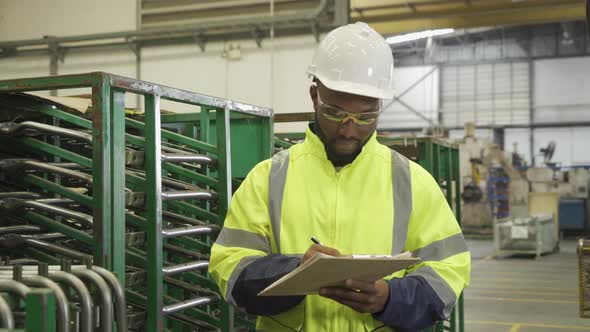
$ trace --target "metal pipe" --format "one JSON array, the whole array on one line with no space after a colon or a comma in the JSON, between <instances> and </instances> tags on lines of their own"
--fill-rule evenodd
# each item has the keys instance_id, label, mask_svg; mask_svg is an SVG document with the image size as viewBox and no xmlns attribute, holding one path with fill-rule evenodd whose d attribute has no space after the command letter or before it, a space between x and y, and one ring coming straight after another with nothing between
<instances>
[{"instance_id":1,"label":"metal pipe","mask_svg":"<svg viewBox=\"0 0 590 332\"><path fill-rule=\"evenodd\" d=\"M30 290L31 289L22 283L11 279L7 279L5 280L0 280L0 291L4 291L14 293L21 297L24 300L26 297L26 295Z\"/></svg>"},{"instance_id":2,"label":"metal pipe","mask_svg":"<svg viewBox=\"0 0 590 332\"><path fill-rule=\"evenodd\" d=\"M43 288L48 288L52 290L55 294L56 304L58 314L57 325L57 331L68 332L69 330L70 316L69 307L69 303L67 298L65 294L59 285L53 281L47 278L42 276L35 275L33 276L28 276L23 278L21 281L29 286Z\"/></svg>"},{"instance_id":3,"label":"metal pipe","mask_svg":"<svg viewBox=\"0 0 590 332\"><path fill-rule=\"evenodd\" d=\"M32 235L21 235L22 237L27 238L31 238L39 240L52 240L68 238L65 234L57 232L53 232L55 233L36 234Z\"/></svg>"},{"instance_id":4,"label":"metal pipe","mask_svg":"<svg viewBox=\"0 0 590 332\"><path fill-rule=\"evenodd\" d=\"M65 162L60 162L56 163L45 163L48 165L57 166L62 168L73 169L79 169L83 168L83 166L79 164L75 163Z\"/></svg>"},{"instance_id":5,"label":"metal pipe","mask_svg":"<svg viewBox=\"0 0 590 332\"><path fill-rule=\"evenodd\" d=\"M27 160L22 163L29 168L50 172L68 177L74 178L82 181L88 184L92 184L94 178L90 175L82 172L76 171L70 169L44 163L32 160Z\"/></svg>"},{"instance_id":6,"label":"metal pipe","mask_svg":"<svg viewBox=\"0 0 590 332\"><path fill-rule=\"evenodd\" d=\"M168 218L172 218L184 223L191 225L200 225L209 227L216 231L219 231L219 226L202 221L197 219L193 219L183 215L172 212L167 211L163 211L162 214L163 216Z\"/></svg>"},{"instance_id":7,"label":"metal pipe","mask_svg":"<svg viewBox=\"0 0 590 332\"><path fill-rule=\"evenodd\" d=\"M194 154L180 153L173 154L162 154L162 161L165 162L179 163L184 162L196 162L194 163L209 165L213 163L213 159L205 155Z\"/></svg>"},{"instance_id":8,"label":"metal pipe","mask_svg":"<svg viewBox=\"0 0 590 332\"><path fill-rule=\"evenodd\" d=\"M213 230L211 227L203 226L186 226L188 227L183 227L164 229L161 234L166 238L171 238L189 235L209 234L213 232Z\"/></svg>"},{"instance_id":9,"label":"metal pipe","mask_svg":"<svg viewBox=\"0 0 590 332\"><path fill-rule=\"evenodd\" d=\"M162 177L161 181L164 186L180 190L189 191L196 191L203 190L197 186L176 180L170 178Z\"/></svg>"},{"instance_id":10,"label":"metal pipe","mask_svg":"<svg viewBox=\"0 0 590 332\"><path fill-rule=\"evenodd\" d=\"M58 134L64 136L78 139L83 140L89 143L92 143L92 135L78 131L50 125L45 124L32 121L24 121L19 123L6 123L0 124L0 132L7 134L13 134L24 128L30 128L54 134Z\"/></svg>"},{"instance_id":11,"label":"metal pipe","mask_svg":"<svg viewBox=\"0 0 590 332\"><path fill-rule=\"evenodd\" d=\"M5 329L11 330L14 329L14 318L10 307L6 301L1 295L0 298L0 328Z\"/></svg>"},{"instance_id":12,"label":"metal pipe","mask_svg":"<svg viewBox=\"0 0 590 332\"><path fill-rule=\"evenodd\" d=\"M32 199L36 199L40 197L40 195L36 193L24 191L25 192L0 192L0 199L7 198L13 198Z\"/></svg>"},{"instance_id":13,"label":"metal pipe","mask_svg":"<svg viewBox=\"0 0 590 332\"><path fill-rule=\"evenodd\" d=\"M202 190L200 187L190 184L174 179L166 177L161 177L161 183L166 186L169 187L181 190L189 191L193 191ZM138 170L126 170L126 173L139 177L145 180L145 172Z\"/></svg>"},{"instance_id":14,"label":"metal pipe","mask_svg":"<svg viewBox=\"0 0 590 332\"><path fill-rule=\"evenodd\" d=\"M38 264L39 261L31 258L21 258L17 259L13 259L8 261L7 264L11 266L14 265L36 264Z\"/></svg>"},{"instance_id":15,"label":"metal pipe","mask_svg":"<svg viewBox=\"0 0 590 332\"><path fill-rule=\"evenodd\" d=\"M200 294L206 294L213 297L217 300L220 300L220 295L217 293L209 289L200 286L176 279L169 277L165 277L164 280L166 283L180 288L187 291Z\"/></svg>"},{"instance_id":16,"label":"metal pipe","mask_svg":"<svg viewBox=\"0 0 590 332\"><path fill-rule=\"evenodd\" d=\"M186 256L191 258L196 259L202 260L209 259L209 256L198 252L193 250L189 250L175 245L167 244L168 243L164 244L163 245L163 249L167 251Z\"/></svg>"},{"instance_id":17,"label":"metal pipe","mask_svg":"<svg viewBox=\"0 0 590 332\"><path fill-rule=\"evenodd\" d=\"M35 199L36 202L47 204L51 204L70 203L76 203L76 202L70 199L64 198L44 198L40 199Z\"/></svg>"},{"instance_id":18,"label":"metal pipe","mask_svg":"<svg viewBox=\"0 0 590 332\"><path fill-rule=\"evenodd\" d=\"M29 238L24 238L24 242L30 246L39 249L50 251L67 257L76 259L83 260L88 257L88 258L92 257L90 255L71 249L35 239Z\"/></svg>"},{"instance_id":19,"label":"metal pipe","mask_svg":"<svg viewBox=\"0 0 590 332\"><path fill-rule=\"evenodd\" d=\"M213 297L199 297L195 298L165 306L164 306L162 312L167 315L174 313L190 308L202 305L207 305L213 303L216 299Z\"/></svg>"},{"instance_id":20,"label":"metal pipe","mask_svg":"<svg viewBox=\"0 0 590 332\"><path fill-rule=\"evenodd\" d=\"M196 262L191 262L175 265L164 267L162 270L164 276L170 276L189 271L200 269L208 268L209 265L209 261L194 261Z\"/></svg>"},{"instance_id":21,"label":"metal pipe","mask_svg":"<svg viewBox=\"0 0 590 332\"><path fill-rule=\"evenodd\" d=\"M14 225L16 226L12 226L0 227L0 236L5 234L18 233L39 233L40 231L40 227L31 225Z\"/></svg>"},{"instance_id":22,"label":"metal pipe","mask_svg":"<svg viewBox=\"0 0 590 332\"><path fill-rule=\"evenodd\" d=\"M100 298L100 320L101 318L100 327L100 331L105 332L112 332L113 316L113 308L111 292L110 288L107 284L98 273L86 268L84 269L73 269L71 273L80 278L91 282L97 287Z\"/></svg>"},{"instance_id":23,"label":"metal pipe","mask_svg":"<svg viewBox=\"0 0 590 332\"><path fill-rule=\"evenodd\" d=\"M69 286L71 288L77 293L79 299L81 316L80 317L80 332L93 332L92 307L92 298L90 292L84 283L77 277L70 273L62 271L50 271L48 277L53 280Z\"/></svg>"},{"instance_id":24,"label":"metal pipe","mask_svg":"<svg viewBox=\"0 0 590 332\"><path fill-rule=\"evenodd\" d=\"M42 210L48 212L54 213L65 217L70 218L83 222L85 226L90 227L93 225L93 219L90 215L80 212L78 212L60 207L55 206L48 204L40 203L36 201L22 201L22 205Z\"/></svg>"},{"instance_id":25,"label":"metal pipe","mask_svg":"<svg viewBox=\"0 0 590 332\"><path fill-rule=\"evenodd\" d=\"M126 309L127 309L124 289L115 275L111 272L104 268L97 266L92 266L92 270L97 273L108 283L115 298L115 316L116 322L117 332L123 332L127 331L127 316Z\"/></svg>"},{"instance_id":26,"label":"metal pipe","mask_svg":"<svg viewBox=\"0 0 590 332\"><path fill-rule=\"evenodd\" d=\"M195 326L205 328L206 331L217 331L218 329L210 324L203 321L198 320L188 316L177 313L173 313L168 316L170 317L189 324ZM130 298L134 298L135 300L133 304L138 307L143 309L147 309L147 298L143 295L138 293L131 290L126 291L130 296Z\"/></svg>"},{"instance_id":27,"label":"metal pipe","mask_svg":"<svg viewBox=\"0 0 590 332\"><path fill-rule=\"evenodd\" d=\"M211 200L216 196L212 193L207 191L169 191L167 192L162 192L161 196L163 200L181 200L190 199Z\"/></svg>"}]
</instances>

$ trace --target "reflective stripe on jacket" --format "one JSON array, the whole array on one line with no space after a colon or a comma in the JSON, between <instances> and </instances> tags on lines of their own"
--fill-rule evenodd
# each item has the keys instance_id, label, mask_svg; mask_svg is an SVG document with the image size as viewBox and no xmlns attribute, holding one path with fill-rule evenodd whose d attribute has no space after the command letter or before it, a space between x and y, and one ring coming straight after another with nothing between
<instances>
[{"instance_id":1,"label":"reflective stripe on jacket","mask_svg":"<svg viewBox=\"0 0 590 332\"><path fill-rule=\"evenodd\" d=\"M310 237L315 236L326 246L336 248L343 254L395 254L411 250L421 259L420 263L388 278L400 278L406 275L419 275L425 279L445 305L444 314L448 317L460 293L469 281L470 259L461 231L438 185L427 171L399 154L378 143L374 134L353 162L337 172L327 157L323 145L317 136L308 129L305 141L277 154L271 159L258 164L250 173L235 194L222 231L211 251L210 271L228 302L235 305L232 295L232 288L241 271L256 259L271 253L286 255L303 255L311 245ZM384 325L369 314L362 314L328 299L315 295L309 295L295 307L271 318L258 317L257 329L271 331L291 331L280 324L295 330L310 331L368 331Z\"/></svg>"}]
</instances>

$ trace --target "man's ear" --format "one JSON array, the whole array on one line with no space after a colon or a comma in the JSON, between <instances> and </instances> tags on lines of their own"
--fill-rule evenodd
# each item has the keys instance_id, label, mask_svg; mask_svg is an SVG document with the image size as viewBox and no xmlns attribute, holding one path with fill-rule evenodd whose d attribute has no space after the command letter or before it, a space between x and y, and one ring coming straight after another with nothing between
<instances>
[{"instance_id":1,"label":"man's ear","mask_svg":"<svg viewBox=\"0 0 590 332\"><path fill-rule=\"evenodd\" d=\"M318 89L316 85L310 85L309 92L311 100L313 104L314 110L317 111L317 95L318 97L317 89Z\"/></svg>"}]
</instances>

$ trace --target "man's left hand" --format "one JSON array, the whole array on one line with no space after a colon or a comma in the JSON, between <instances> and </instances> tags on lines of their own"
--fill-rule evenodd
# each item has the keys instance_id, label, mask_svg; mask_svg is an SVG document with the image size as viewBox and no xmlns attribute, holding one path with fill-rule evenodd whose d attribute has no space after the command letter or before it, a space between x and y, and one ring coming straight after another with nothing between
<instances>
[{"instance_id":1,"label":"man's left hand","mask_svg":"<svg viewBox=\"0 0 590 332\"><path fill-rule=\"evenodd\" d=\"M366 281L349 279L345 281L345 287L326 287L320 289L320 295L333 300L347 306L360 313L377 313L383 310L389 298L389 284L383 279L375 281Z\"/></svg>"}]
</instances>

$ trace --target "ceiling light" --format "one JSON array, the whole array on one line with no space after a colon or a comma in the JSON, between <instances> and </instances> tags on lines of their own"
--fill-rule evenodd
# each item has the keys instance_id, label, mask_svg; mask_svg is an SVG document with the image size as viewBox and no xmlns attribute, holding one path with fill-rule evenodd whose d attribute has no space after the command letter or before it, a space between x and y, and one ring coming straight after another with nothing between
<instances>
[{"instance_id":1,"label":"ceiling light","mask_svg":"<svg viewBox=\"0 0 590 332\"><path fill-rule=\"evenodd\" d=\"M443 35L448 34L454 32L454 29L440 29L436 30L429 30L400 35L389 37L385 40L390 44L396 44L414 40Z\"/></svg>"}]
</instances>

